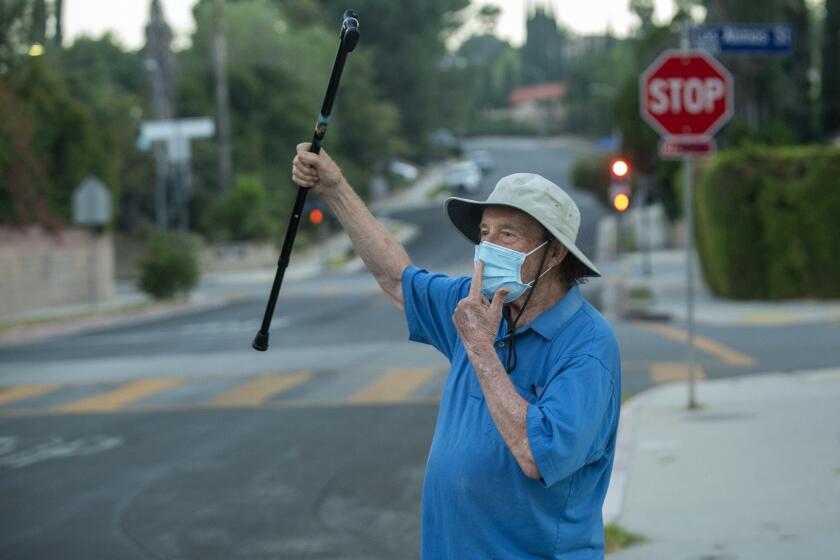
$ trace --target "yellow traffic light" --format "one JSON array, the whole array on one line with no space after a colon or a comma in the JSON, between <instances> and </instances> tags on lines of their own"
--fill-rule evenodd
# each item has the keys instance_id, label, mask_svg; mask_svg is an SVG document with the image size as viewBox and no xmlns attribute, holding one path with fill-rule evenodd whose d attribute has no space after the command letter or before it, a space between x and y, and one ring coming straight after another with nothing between
<instances>
[{"instance_id":1,"label":"yellow traffic light","mask_svg":"<svg viewBox=\"0 0 840 560\"><path fill-rule=\"evenodd\" d=\"M627 194L622 192L617 194L613 197L613 205L616 210L620 212L626 211L629 207L630 203L630 199Z\"/></svg>"}]
</instances>

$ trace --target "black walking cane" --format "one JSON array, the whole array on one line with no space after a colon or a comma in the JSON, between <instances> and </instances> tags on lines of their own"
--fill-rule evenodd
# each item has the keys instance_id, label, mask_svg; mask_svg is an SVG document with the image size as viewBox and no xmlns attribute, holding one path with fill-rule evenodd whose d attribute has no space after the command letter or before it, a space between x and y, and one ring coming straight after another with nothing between
<instances>
[{"instance_id":1,"label":"black walking cane","mask_svg":"<svg viewBox=\"0 0 840 560\"><path fill-rule=\"evenodd\" d=\"M320 153L321 143L325 135L330 115L348 52L353 51L359 40L359 24L356 12L348 9L343 15L340 37L340 43L320 113L318 117L311 146L309 152ZM300 186L287 229L274 280L261 326L253 341L252 346L255 350L264 351L268 349L269 331L278 296L289 261L307 195L309 189Z\"/></svg>"}]
</instances>

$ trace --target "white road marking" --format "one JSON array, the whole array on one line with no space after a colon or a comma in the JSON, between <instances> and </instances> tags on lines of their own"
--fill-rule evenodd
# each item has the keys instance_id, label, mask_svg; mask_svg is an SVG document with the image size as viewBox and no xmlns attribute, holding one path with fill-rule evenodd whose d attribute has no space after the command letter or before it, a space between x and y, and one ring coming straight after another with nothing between
<instances>
[{"instance_id":1,"label":"white road marking","mask_svg":"<svg viewBox=\"0 0 840 560\"><path fill-rule=\"evenodd\" d=\"M15 449L17 442L17 437L0 437L0 455L4 455L10 452Z\"/></svg>"},{"instance_id":2,"label":"white road marking","mask_svg":"<svg viewBox=\"0 0 840 560\"><path fill-rule=\"evenodd\" d=\"M122 437L116 436L95 435L67 441L59 437L53 437L46 441L29 448L22 449L13 453L0 457L0 467L6 467L11 469L22 468L44 461L52 459L94 455L122 445L124 441Z\"/></svg>"},{"instance_id":3,"label":"white road marking","mask_svg":"<svg viewBox=\"0 0 840 560\"><path fill-rule=\"evenodd\" d=\"M259 321L251 320L230 320L187 324L177 328L171 329L153 330L140 333L112 334L113 335L102 334L88 338L74 339L73 345L77 347L82 345L86 347L103 347L111 345L145 343L163 339L175 339L181 337L201 337L246 335L249 340L260 327ZM272 322L272 330L278 329L291 324L291 319L284 317L276 317Z\"/></svg>"}]
</instances>

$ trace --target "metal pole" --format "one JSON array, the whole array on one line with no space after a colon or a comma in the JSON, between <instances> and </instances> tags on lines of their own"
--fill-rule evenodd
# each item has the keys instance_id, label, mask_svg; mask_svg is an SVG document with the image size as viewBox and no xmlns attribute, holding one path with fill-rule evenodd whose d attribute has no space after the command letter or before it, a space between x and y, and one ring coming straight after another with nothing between
<instances>
[{"instance_id":1,"label":"metal pole","mask_svg":"<svg viewBox=\"0 0 840 560\"><path fill-rule=\"evenodd\" d=\"M169 222L167 204L167 179L169 175L169 168L166 157L165 148L162 142L155 142L154 148L155 164L155 214L157 226L161 228L167 228Z\"/></svg>"},{"instance_id":2,"label":"metal pole","mask_svg":"<svg viewBox=\"0 0 840 560\"><path fill-rule=\"evenodd\" d=\"M691 157L683 157L684 179L684 218L686 226L686 238L685 242L686 250L686 292L688 329L687 352L688 376L688 408L693 409L697 407L695 391L694 321L694 275L693 266L694 262L693 255L693 174Z\"/></svg>"},{"instance_id":3,"label":"metal pole","mask_svg":"<svg viewBox=\"0 0 840 560\"><path fill-rule=\"evenodd\" d=\"M224 0L214 0L213 64L215 83L215 92L217 112L217 126L218 172L219 192L226 192L231 188L232 162L230 136L229 102L227 76L227 53L224 8Z\"/></svg>"},{"instance_id":4,"label":"metal pole","mask_svg":"<svg viewBox=\"0 0 840 560\"><path fill-rule=\"evenodd\" d=\"M318 239L319 248L320 272L326 272L329 268L329 251L327 245L328 236L327 233L327 221L326 218L321 223L317 225Z\"/></svg>"},{"instance_id":5,"label":"metal pole","mask_svg":"<svg viewBox=\"0 0 840 560\"><path fill-rule=\"evenodd\" d=\"M165 147L162 142L154 142L155 170L155 215L157 226L161 228L167 228L169 224L168 209L168 179L171 174ZM148 73L152 91L153 118L158 119L167 118L166 102L160 66L156 60L150 57L145 59L144 65Z\"/></svg>"},{"instance_id":6,"label":"metal pole","mask_svg":"<svg viewBox=\"0 0 840 560\"><path fill-rule=\"evenodd\" d=\"M645 277L650 277L652 272L652 243L653 239L652 228L652 217L651 213L652 207L650 203L651 199L651 187L652 179L649 175L645 175L642 182L644 187L643 191L644 197L642 201L642 210L643 214L641 217L644 222L644 226L640 229L646 230L647 237L642 257L642 272Z\"/></svg>"},{"instance_id":7,"label":"metal pole","mask_svg":"<svg viewBox=\"0 0 840 560\"><path fill-rule=\"evenodd\" d=\"M686 292L688 331L687 347L688 389L688 409L697 408L695 381L694 332L694 315L693 228L693 173L691 156L683 156L684 184L684 219L686 227L685 239L686 253ZM686 51L690 50L689 26L691 21L686 17L682 22L680 47Z\"/></svg>"},{"instance_id":8,"label":"metal pole","mask_svg":"<svg viewBox=\"0 0 840 560\"><path fill-rule=\"evenodd\" d=\"M191 164L189 158L186 161L182 163L182 188L184 193L183 208L183 227L184 231L189 231L190 227L192 190L192 181Z\"/></svg>"},{"instance_id":9,"label":"metal pole","mask_svg":"<svg viewBox=\"0 0 840 560\"><path fill-rule=\"evenodd\" d=\"M620 260L623 252L622 235L622 216L623 212L618 212L616 218L616 260Z\"/></svg>"}]
</instances>

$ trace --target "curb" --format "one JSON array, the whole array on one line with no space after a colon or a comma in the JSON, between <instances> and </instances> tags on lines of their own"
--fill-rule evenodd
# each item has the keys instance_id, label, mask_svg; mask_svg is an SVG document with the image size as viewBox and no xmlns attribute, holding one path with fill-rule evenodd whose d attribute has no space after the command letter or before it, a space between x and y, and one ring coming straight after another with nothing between
<instances>
[{"instance_id":1,"label":"curb","mask_svg":"<svg viewBox=\"0 0 840 560\"><path fill-rule=\"evenodd\" d=\"M4 348L60 336L75 335L107 327L122 326L157 319L173 317L197 311L212 309L249 298L240 295L212 298L205 296L195 296L190 300L168 303L152 303L150 307L137 310L116 307L108 311L92 311L81 316L47 319L42 323L28 326L12 327L4 332L0 332L0 348ZM419 235L419 227L413 224L383 217L380 221L394 229L393 234L402 245L409 243ZM321 270L317 266L311 269L298 260L297 273L290 267L286 276L290 279L303 280L319 275ZM354 254L352 258L336 270L350 273L362 270L365 266L360 257ZM318 250L310 252L309 260L318 260ZM348 248L353 247L347 237L346 242ZM346 233L342 232L335 235L346 237Z\"/></svg>"},{"instance_id":2,"label":"curb","mask_svg":"<svg viewBox=\"0 0 840 560\"><path fill-rule=\"evenodd\" d=\"M618 521L622 510L630 467L632 462L635 437L635 417L640 406L669 383L647 389L633 396L621 405L618 432L616 440L616 449L610 481L602 509L602 514L604 525Z\"/></svg>"},{"instance_id":3,"label":"curb","mask_svg":"<svg viewBox=\"0 0 840 560\"><path fill-rule=\"evenodd\" d=\"M116 310L110 314L98 315L94 313L89 316L59 319L28 327L13 328L4 333L0 333L0 348L4 348L60 336L75 335L107 327L129 325L150 320L174 317L197 311L214 309L243 299L240 295L216 299L206 298L200 298L190 301L154 304L149 308L134 311Z\"/></svg>"},{"instance_id":4,"label":"curb","mask_svg":"<svg viewBox=\"0 0 840 560\"><path fill-rule=\"evenodd\" d=\"M396 230L391 233L403 247L404 246L414 240L419 234L419 227L413 224L407 222L395 220L390 219L380 219L386 226L393 225ZM366 268L362 258L353 252L355 256L339 268L342 272L356 272Z\"/></svg>"}]
</instances>

